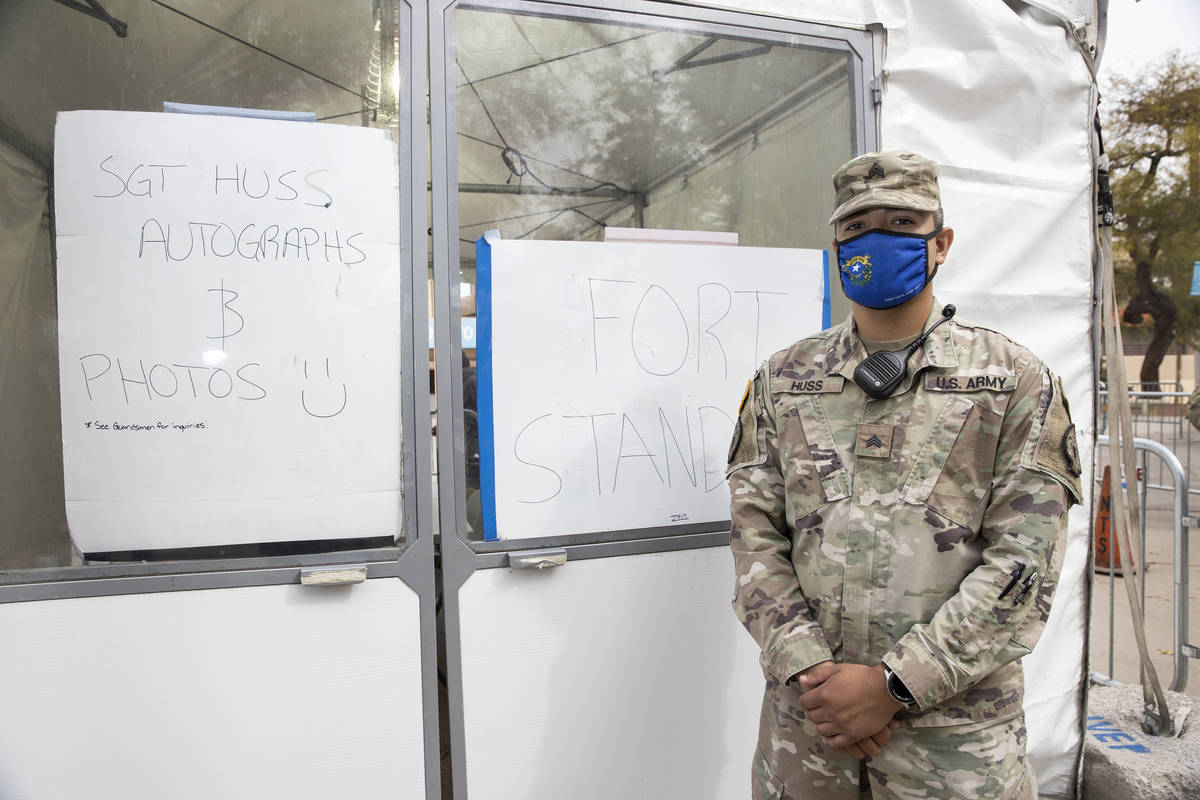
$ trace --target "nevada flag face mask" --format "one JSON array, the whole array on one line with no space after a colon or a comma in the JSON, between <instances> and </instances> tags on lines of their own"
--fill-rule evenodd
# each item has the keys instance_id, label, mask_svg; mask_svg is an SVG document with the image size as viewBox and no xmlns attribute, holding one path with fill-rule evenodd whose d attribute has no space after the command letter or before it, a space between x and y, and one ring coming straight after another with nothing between
<instances>
[{"instance_id":1,"label":"nevada flag face mask","mask_svg":"<svg viewBox=\"0 0 1200 800\"><path fill-rule=\"evenodd\" d=\"M918 295L933 277L928 271L928 241L941 232L941 227L928 234L904 233L879 230L872 230L836 243L841 284L846 296L855 303L873 309L886 309L898 306Z\"/></svg>"}]
</instances>

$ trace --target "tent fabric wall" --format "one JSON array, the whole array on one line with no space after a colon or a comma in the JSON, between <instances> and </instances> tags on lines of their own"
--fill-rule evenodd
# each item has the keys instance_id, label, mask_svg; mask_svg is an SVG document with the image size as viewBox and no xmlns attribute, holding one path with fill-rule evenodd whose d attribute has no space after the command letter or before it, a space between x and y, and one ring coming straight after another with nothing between
<instances>
[{"instance_id":1,"label":"tent fabric wall","mask_svg":"<svg viewBox=\"0 0 1200 800\"><path fill-rule=\"evenodd\" d=\"M47 180L41 168L0 140L0 386L5 387L0 397L0 474L6 476L0 484L0 568L9 569L67 564L70 550L64 514L56 341L56 310L54 272L51 262Z\"/></svg>"},{"instance_id":2,"label":"tent fabric wall","mask_svg":"<svg viewBox=\"0 0 1200 800\"><path fill-rule=\"evenodd\" d=\"M994 3L986 21L979 5L913 4L900 19L885 22L889 32L882 137L885 147L908 143L944 164L945 206L958 231L957 248L944 272L941 291L957 300L964 316L1006 332L1033 349L1064 380L1073 410L1085 468L1084 487L1092 487L1094 349L1092 334L1094 212L1091 130L1095 99L1091 73L1066 30L1040 12L1016 13L1005 3ZM1038 772L1044 796L1071 796L1082 750L1088 609L1089 500L1071 513L1068 545L1052 615L1039 648L1025 661L1030 756ZM953 51L939 50L935 42L952 43Z\"/></svg>"},{"instance_id":3,"label":"tent fabric wall","mask_svg":"<svg viewBox=\"0 0 1200 800\"><path fill-rule=\"evenodd\" d=\"M1000 330L1033 349L1064 381L1074 413L1085 468L1084 487L1092 488L1094 353L1092 326L1095 224L1093 217L1091 126L1095 104L1094 79L1078 39L1095 30L1096 12L1089 0L965 3L955 0L862 0L834 3L821 0L728 0L693 4L857 27L880 23L885 31L884 90L880 114L881 149L912 148L940 162L947 224L957 229L956 244L937 280L939 298L956 302L963 318ZM1044 797L1073 797L1081 757L1088 616L1089 501L1071 511L1068 547L1051 619L1039 647L1026 660L1028 745Z\"/></svg>"}]
</instances>

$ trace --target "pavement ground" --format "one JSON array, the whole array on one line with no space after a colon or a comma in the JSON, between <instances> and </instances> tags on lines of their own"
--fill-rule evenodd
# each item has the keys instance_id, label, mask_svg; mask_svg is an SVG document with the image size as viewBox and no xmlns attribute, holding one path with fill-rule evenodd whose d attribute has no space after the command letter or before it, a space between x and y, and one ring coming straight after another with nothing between
<instances>
[{"instance_id":1,"label":"pavement ground","mask_svg":"<svg viewBox=\"0 0 1200 800\"><path fill-rule=\"evenodd\" d=\"M1174 515L1170 507L1157 507L1155 495L1166 495L1169 503L1169 493L1151 490L1147 513L1144 628L1149 655L1164 689L1176 680L1174 629ZM1140 661L1124 579L1094 572L1090 638L1090 669L1122 683L1138 683ZM1189 610L1188 643L1200 646L1200 557L1193 552L1190 557L1188 594ZM1200 661L1189 659L1183 662L1186 682L1182 692L1200 699ZM1184 536L1196 529L1184 528Z\"/></svg>"}]
</instances>

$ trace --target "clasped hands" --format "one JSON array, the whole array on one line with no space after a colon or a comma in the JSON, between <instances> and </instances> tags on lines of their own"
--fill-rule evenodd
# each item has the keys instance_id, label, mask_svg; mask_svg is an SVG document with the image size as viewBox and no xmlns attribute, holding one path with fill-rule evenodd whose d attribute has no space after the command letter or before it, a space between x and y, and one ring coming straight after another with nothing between
<instances>
[{"instance_id":1,"label":"clasped hands","mask_svg":"<svg viewBox=\"0 0 1200 800\"><path fill-rule=\"evenodd\" d=\"M803 692L799 702L825 743L854 758L866 758L878 755L891 738L892 732L899 724L892 718L904 705L893 699L887 689L882 665L871 666L823 661L800 673L798 683Z\"/></svg>"}]
</instances>

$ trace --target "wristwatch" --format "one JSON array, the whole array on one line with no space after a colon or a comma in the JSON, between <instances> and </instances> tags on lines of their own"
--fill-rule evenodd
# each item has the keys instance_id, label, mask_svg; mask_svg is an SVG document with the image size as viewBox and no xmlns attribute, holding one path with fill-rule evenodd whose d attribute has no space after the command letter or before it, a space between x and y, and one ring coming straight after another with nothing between
<instances>
[{"instance_id":1,"label":"wristwatch","mask_svg":"<svg viewBox=\"0 0 1200 800\"><path fill-rule=\"evenodd\" d=\"M886 685L889 695L898 702L906 706L911 706L915 704L915 699L908 689L890 667L885 664L883 664Z\"/></svg>"}]
</instances>

